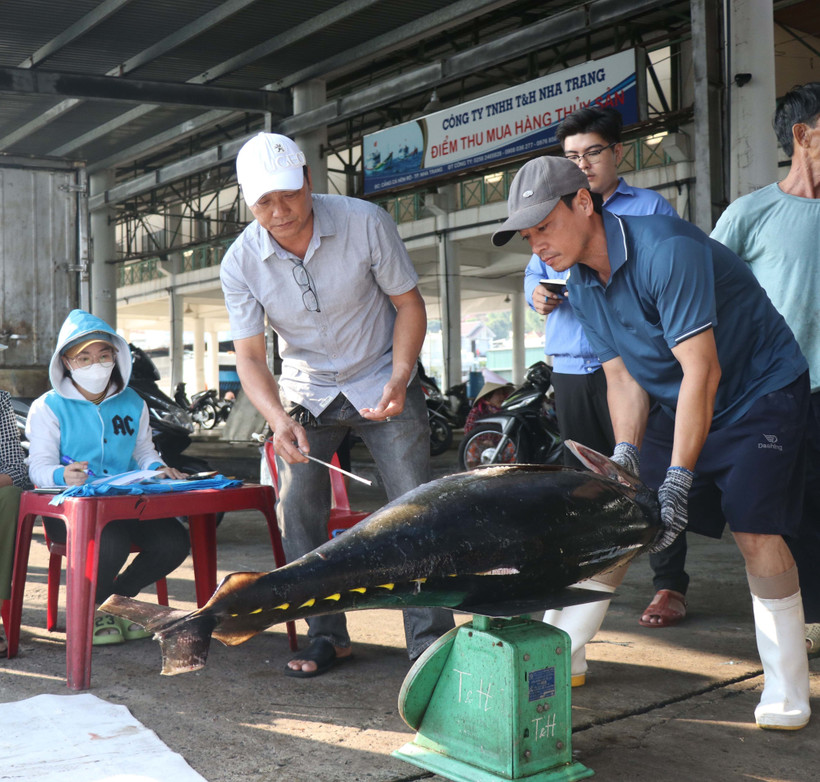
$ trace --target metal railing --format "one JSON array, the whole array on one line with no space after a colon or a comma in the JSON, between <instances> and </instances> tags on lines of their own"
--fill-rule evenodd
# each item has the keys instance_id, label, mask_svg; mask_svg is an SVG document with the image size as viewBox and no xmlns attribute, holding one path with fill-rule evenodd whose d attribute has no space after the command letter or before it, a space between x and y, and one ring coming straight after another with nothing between
<instances>
[{"instance_id":1,"label":"metal railing","mask_svg":"<svg viewBox=\"0 0 820 782\"><path fill-rule=\"evenodd\" d=\"M460 181L457 190L457 209L464 209L507 200L511 183L521 165L517 164L509 168ZM627 173L658 166L668 165L671 161L661 148L660 143L648 143L654 139L650 137L624 142L624 154L618 169L619 173ZM378 200L375 202L389 213L396 223L410 222L429 216L423 212L425 204L425 192L412 192ZM189 247L183 251L183 271L189 271L218 265L235 237L229 237ZM119 271L119 287L157 279L163 276L158 256L122 264Z\"/></svg>"}]
</instances>

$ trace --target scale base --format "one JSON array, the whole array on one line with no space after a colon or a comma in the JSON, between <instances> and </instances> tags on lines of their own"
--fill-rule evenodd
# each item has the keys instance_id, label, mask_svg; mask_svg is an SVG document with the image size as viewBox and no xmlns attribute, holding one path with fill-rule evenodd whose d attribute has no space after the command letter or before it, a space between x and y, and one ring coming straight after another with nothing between
<instances>
[{"instance_id":1,"label":"scale base","mask_svg":"<svg viewBox=\"0 0 820 782\"><path fill-rule=\"evenodd\" d=\"M572 782L592 776L594 771L573 760L571 745L570 637L563 631L527 617L493 618L474 616L473 621L453 629L429 646L407 674L399 696L399 712L408 726L417 731L415 739L392 754L396 757L455 782Z\"/></svg>"},{"instance_id":2,"label":"scale base","mask_svg":"<svg viewBox=\"0 0 820 782\"><path fill-rule=\"evenodd\" d=\"M454 782L512 782L508 776L501 776L463 761L439 753L410 742L392 753L393 756L418 767L432 772ZM595 773L580 763L574 762L569 764L542 771L529 776L515 778L516 782L573 782L590 777Z\"/></svg>"}]
</instances>

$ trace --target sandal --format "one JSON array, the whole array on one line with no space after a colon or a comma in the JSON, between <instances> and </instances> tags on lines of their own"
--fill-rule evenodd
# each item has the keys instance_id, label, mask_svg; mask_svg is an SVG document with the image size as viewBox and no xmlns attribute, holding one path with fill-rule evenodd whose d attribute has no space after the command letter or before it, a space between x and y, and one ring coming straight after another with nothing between
<instances>
[{"instance_id":1,"label":"sandal","mask_svg":"<svg viewBox=\"0 0 820 782\"><path fill-rule=\"evenodd\" d=\"M661 589L656 594L652 601L643 613L639 622L641 626L653 628L671 627L677 625L686 615L687 602L683 594L673 590ZM650 618L656 618L656 621L649 621Z\"/></svg>"},{"instance_id":2,"label":"sandal","mask_svg":"<svg viewBox=\"0 0 820 782\"><path fill-rule=\"evenodd\" d=\"M152 637L153 633L144 629L141 625L124 617L114 617L117 623L123 638L126 641L138 640Z\"/></svg>"},{"instance_id":3,"label":"sandal","mask_svg":"<svg viewBox=\"0 0 820 782\"><path fill-rule=\"evenodd\" d=\"M105 645L120 644L124 642L123 634L117 621L113 616L100 614L95 617L94 622L92 641L92 645L97 646Z\"/></svg>"},{"instance_id":4,"label":"sandal","mask_svg":"<svg viewBox=\"0 0 820 782\"><path fill-rule=\"evenodd\" d=\"M303 671L299 669L292 669L286 664L284 670L286 675L298 678L309 678L321 675L337 665L349 661L353 655L338 656L332 643L324 638L315 638L303 653L293 659L316 662L317 666L316 671Z\"/></svg>"},{"instance_id":5,"label":"sandal","mask_svg":"<svg viewBox=\"0 0 820 782\"><path fill-rule=\"evenodd\" d=\"M820 623L810 623L805 625L805 637L808 655L810 658L820 656Z\"/></svg>"}]
</instances>

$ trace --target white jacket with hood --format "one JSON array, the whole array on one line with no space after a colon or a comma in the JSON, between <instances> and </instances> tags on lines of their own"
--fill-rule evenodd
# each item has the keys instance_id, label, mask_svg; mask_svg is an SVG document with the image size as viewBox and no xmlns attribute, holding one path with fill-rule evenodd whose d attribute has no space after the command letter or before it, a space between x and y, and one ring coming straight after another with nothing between
<instances>
[{"instance_id":1,"label":"white jacket with hood","mask_svg":"<svg viewBox=\"0 0 820 782\"><path fill-rule=\"evenodd\" d=\"M131 372L130 350L126 341L101 319L78 308L70 313L60 330L57 347L50 362L49 373L52 389L33 402L27 419L26 433L29 444L28 473L36 487L65 486L63 459L74 461L88 461L89 472L100 479L135 469L156 469L164 465L152 442L147 406L135 391L127 387ZM101 331L117 350L116 366L123 381L123 389L118 391L115 383L110 383L106 396L98 405L86 400L75 386L61 359L61 353L65 346Z\"/></svg>"}]
</instances>

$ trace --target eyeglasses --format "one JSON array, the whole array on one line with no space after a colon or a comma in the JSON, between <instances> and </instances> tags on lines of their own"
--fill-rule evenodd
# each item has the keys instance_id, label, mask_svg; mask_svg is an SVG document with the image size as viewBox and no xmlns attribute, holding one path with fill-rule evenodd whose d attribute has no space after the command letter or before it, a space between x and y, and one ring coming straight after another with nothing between
<instances>
[{"instance_id":1,"label":"eyeglasses","mask_svg":"<svg viewBox=\"0 0 820 782\"><path fill-rule=\"evenodd\" d=\"M304 289L302 293L302 298L305 308L310 312L320 312L319 301L310 276L302 261L293 261L292 271L294 279L299 286Z\"/></svg>"},{"instance_id":2,"label":"eyeglasses","mask_svg":"<svg viewBox=\"0 0 820 782\"><path fill-rule=\"evenodd\" d=\"M117 351L113 349L101 351L96 357L86 353L81 353L68 360L74 363L80 368L86 368L91 366L95 363L99 363L103 368L107 369L113 367L116 359Z\"/></svg>"},{"instance_id":3,"label":"eyeglasses","mask_svg":"<svg viewBox=\"0 0 820 782\"><path fill-rule=\"evenodd\" d=\"M577 164L584 158L589 164L595 164L598 160L602 152L615 146L617 142L614 142L600 148L591 150L579 155L577 154L569 154L565 155L565 158Z\"/></svg>"}]
</instances>

